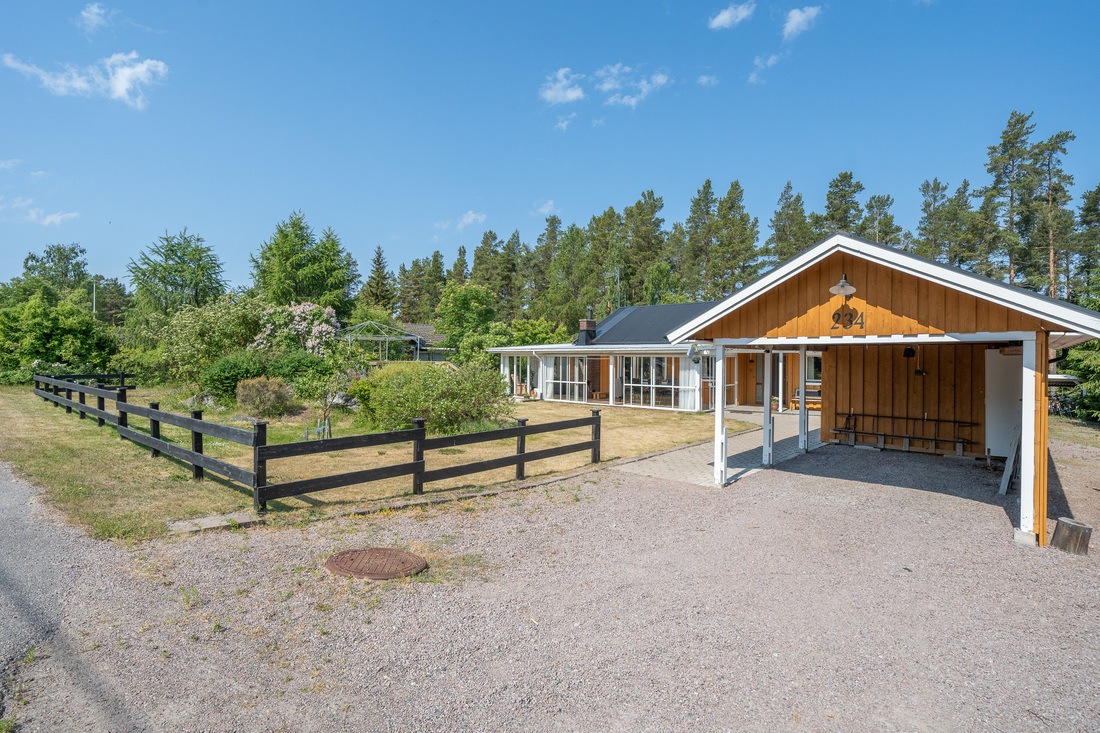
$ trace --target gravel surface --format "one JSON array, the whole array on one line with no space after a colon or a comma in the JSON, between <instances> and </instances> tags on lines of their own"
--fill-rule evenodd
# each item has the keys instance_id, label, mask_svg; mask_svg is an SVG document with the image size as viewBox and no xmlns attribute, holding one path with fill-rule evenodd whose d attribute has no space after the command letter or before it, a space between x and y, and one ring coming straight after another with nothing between
<instances>
[{"instance_id":1,"label":"gravel surface","mask_svg":"<svg viewBox=\"0 0 1100 733\"><path fill-rule=\"evenodd\" d=\"M79 542L80 533L74 529L61 527L49 508L40 504L35 488L14 476L6 464L0 463L0 680L7 679L10 666L52 635L60 623L60 580L72 563L73 550ZM0 718L4 717L7 704L4 687L0 684Z\"/></svg>"},{"instance_id":2,"label":"gravel surface","mask_svg":"<svg viewBox=\"0 0 1100 733\"><path fill-rule=\"evenodd\" d=\"M538 490L428 510L164 540L130 547L78 539L79 560L60 581L65 612L58 631L29 663L19 662L8 692L22 731L809 731L1100 731L1100 589L1098 560L1012 543L1013 500L997 501L997 475L970 461L829 446L721 489L652 479L611 468ZM377 583L330 577L321 566L334 550L381 545L420 551L433 566L421 580ZM1096 516L1100 450L1053 444L1065 504L1084 519Z\"/></svg>"}]
</instances>

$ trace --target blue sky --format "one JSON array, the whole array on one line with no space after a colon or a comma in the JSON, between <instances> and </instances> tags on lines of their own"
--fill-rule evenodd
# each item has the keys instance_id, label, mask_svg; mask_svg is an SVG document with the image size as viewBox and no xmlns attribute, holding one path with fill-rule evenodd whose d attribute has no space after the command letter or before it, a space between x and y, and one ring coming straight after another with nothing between
<instances>
[{"instance_id":1,"label":"blue sky","mask_svg":"<svg viewBox=\"0 0 1100 733\"><path fill-rule=\"evenodd\" d=\"M1094 48L1100 9L1094 2L966 2L899 0L805 4L770 2L389 3L339 2L32 3L2 0L0 9L0 281L21 273L23 256L55 242L83 244L92 271L123 278L127 263L160 235L187 227L215 248L233 285L249 282L249 258L291 211L301 209L316 231L331 225L366 272L375 245L382 245L392 268L439 248L449 265L459 245L474 248L487 228L534 244L548 211L580 226L610 205L621 211L648 188L665 199L665 222L682 221L703 179L711 178L719 195L737 178L765 239L776 199L789 178L813 211L822 209L827 182L842 170L852 170L870 193L891 194L898 223L914 230L919 218L919 184L926 178L983 185L986 147L996 141L1012 109L1035 113L1036 140L1067 128L1077 134L1066 161L1079 193L1100 183L1100 56Z\"/></svg>"}]
</instances>

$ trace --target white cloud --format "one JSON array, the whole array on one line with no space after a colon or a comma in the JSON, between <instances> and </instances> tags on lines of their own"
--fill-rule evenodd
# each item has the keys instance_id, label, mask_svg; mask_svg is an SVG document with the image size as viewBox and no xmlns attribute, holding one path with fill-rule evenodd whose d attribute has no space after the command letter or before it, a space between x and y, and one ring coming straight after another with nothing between
<instances>
[{"instance_id":1,"label":"white cloud","mask_svg":"<svg viewBox=\"0 0 1100 733\"><path fill-rule=\"evenodd\" d=\"M460 231L471 225L483 223L487 217L485 214L476 212L469 210L459 218L455 228Z\"/></svg>"},{"instance_id":2,"label":"white cloud","mask_svg":"<svg viewBox=\"0 0 1100 733\"><path fill-rule=\"evenodd\" d=\"M592 120L591 126L595 128L596 127L602 127L606 125L606 118L600 117L601 118L596 118Z\"/></svg>"},{"instance_id":3,"label":"white cloud","mask_svg":"<svg viewBox=\"0 0 1100 733\"><path fill-rule=\"evenodd\" d=\"M745 3L732 5L722 10L709 19L708 27L713 30L730 28L750 18L753 14L756 8L756 2L747 2Z\"/></svg>"},{"instance_id":4,"label":"white cloud","mask_svg":"<svg viewBox=\"0 0 1100 733\"><path fill-rule=\"evenodd\" d=\"M92 35L100 29L106 27L108 24L109 11L98 2L86 5L81 12L79 17L76 22L78 26L88 35Z\"/></svg>"},{"instance_id":5,"label":"white cloud","mask_svg":"<svg viewBox=\"0 0 1100 733\"><path fill-rule=\"evenodd\" d=\"M22 161L19 159L8 159L6 160L0 160L0 170L12 170L18 166Z\"/></svg>"},{"instance_id":6,"label":"white cloud","mask_svg":"<svg viewBox=\"0 0 1100 733\"><path fill-rule=\"evenodd\" d=\"M814 22L820 13L822 6L808 6L801 9L792 9L788 14L783 30L783 36L784 40L791 40L811 28Z\"/></svg>"},{"instance_id":7,"label":"white cloud","mask_svg":"<svg viewBox=\"0 0 1100 733\"><path fill-rule=\"evenodd\" d=\"M22 197L17 197L11 203L10 207L14 209L26 209L33 203L33 199Z\"/></svg>"},{"instance_id":8,"label":"white cloud","mask_svg":"<svg viewBox=\"0 0 1100 733\"><path fill-rule=\"evenodd\" d=\"M167 75L168 67L164 62L153 59L138 60L137 51L118 53L100 61L97 65L80 68L70 65L60 72L48 72L34 65L22 62L11 54L4 54L3 60L4 65L31 77L36 77L48 91L58 96L96 94L120 101L135 109L143 109L146 104L144 93L146 88L154 84Z\"/></svg>"},{"instance_id":9,"label":"white cloud","mask_svg":"<svg viewBox=\"0 0 1100 733\"><path fill-rule=\"evenodd\" d=\"M27 217L27 221L45 226L59 226L63 223L80 215L76 212L56 212L52 214L44 214L43 210L39 208L28 210Z\"/></svg>"},{"instance_id":10,"label":"white cloud","mask_svg":"<svg viewBox=\"0 0 1100 733\"><path fill-rule=\"evenodd\" d=\"M557 130L565 131L576 117L576 113L569 113L571 114L559 116L555 126Z\"/></svg>"},{"instance_id":11,"label":"white cloud","mask_svg":"<svg viewBox=\"0 0 1100 733\"><path fill-rule=\"evenodd\" d=\"M624 77L632 73L634 69L621 63L604 66L595 73L596 77L601 80L597 85L598 90L605 93L618 90L622 88L625 82Z\"/></svg>"},{"instance_id":12,"label":"white cloud","mask_svg":"<svg viewBox=\"0 0 1100 733\"><path fill-rule=\"evenodd\" d=\"M40 179L48 176L47 171L41 170L35 170L30 173L30 176L35 179Z\"/></svg>"},{"instance_id":13,"label":"white cloud","mask_svg":"<svg viewBox=\"0 0 1100 733\"><path fill-rule=\"evenodd\" d=\"M767 57L758 56L753 60L754 68L748 79L749 83L758 84L763 83L763 71L776 65L783 58L778 54L773 54Z\"/></svg>"},{"instance_id":14,"label":"white cloud","mask_svg":"<svg viewBox=\"0 0 1100 733\"><path fill-rule=\"evenodd\" d=\"M701 75L697 78L696 82L699 86L708 87L716 86L719 82L718 77L711 75Z\"/></svg>"},{"instance_id":15,"label":"white cloud","mask_svg":"<svg viewBox=\"0 0 1100 733\"><path fill-rule=\"evenodd\" d=\"M536 207L536 212L543 216L548 216L556 211L553 199L549 199Z\"/></svg>"},{"instance_id":16,"label":"white cloud","mask_svg":"<svg viewBox=\"0 0 1100 733\"><path fill-rule=\"evenodd\" d=\"M451 225L451 221L439 221L435 222L434 226L436 229L445 230L449 229Z\"/></svg>"},{"instance_id":17,"label":"white cloud","mask_svg":"<svg viewBox=\"0 0 1100 733\"><path fill-rule=\"evenodd\" d=\"M546 81L540 89L539 96L548 103L554 105L569 103L579 101L585 98L585 93L577 82L582 79L584 75L573 74L570 68L564 67L547 77Z\"/></svg>"},{"instance_id":18,"label":"white cloud","mask_svg":"<svg viewBox=\"0 0 1100 733\"><path fill-rule=\"evenodd\" d=\"M636 91L632 94L622 93L616 93L607 99L606 104L613 105L629 106L633 109L653 92L667 85L670 80L666 74L658 72L648 77L632 82L630 86Z\"/></svg>"}]
</instances>

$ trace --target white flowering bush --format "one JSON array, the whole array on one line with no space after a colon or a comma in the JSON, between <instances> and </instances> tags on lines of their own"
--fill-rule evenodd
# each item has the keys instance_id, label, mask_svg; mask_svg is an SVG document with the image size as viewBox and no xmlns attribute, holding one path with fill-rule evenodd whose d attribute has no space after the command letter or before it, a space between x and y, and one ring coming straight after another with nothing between
<instances>
[{"instance_id":1,"label":"white flowering bush","mask_svg":"<svg viewBox=\"0 0 1100 733\"><path fill-rule=\"evenodd\" d=\"M335 342L339 323L333 308L305 302L286 306L268 306L261 315L261 328L249 348L261 351L291 351L299 349L323 357Z\"/></svg>"}]
</instances>

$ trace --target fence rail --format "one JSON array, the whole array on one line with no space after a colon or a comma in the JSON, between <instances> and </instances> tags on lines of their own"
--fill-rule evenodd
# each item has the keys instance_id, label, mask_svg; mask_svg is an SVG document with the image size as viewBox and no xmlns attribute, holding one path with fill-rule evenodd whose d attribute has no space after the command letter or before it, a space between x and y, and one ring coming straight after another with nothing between
<instances>
[{"instance_id":1,"label":"fence rail","mask_svg":"<svg viewBox=\"0 0 1100 733\"><path fill-rule=\"evenodd\" d=\"M414 419L412 429L285 444L267 445L267 423L259 421L249 430L204 421L201 410L192 411L189 416L160 410L157 402L145 406L127 402L127 386L107 388L99 383L116 378L123 386L129 374L91 375L34 375L34 394L71 412L78 411L82 420L88 414L98 419L98 425L112 424L120 437L150 449L154 458L163 454L192 465L192 478L201 479L207 470L252 489L255 510L266 511L268 501L386 479L412 475L413 494L423 494L424 484L514 466L516 479L524 478L527 463L589 450L592 464L600 462L601 428L600 410L593 410L589 417L528 426L526 417L518 419L515 427L458 435L427 438L424 419ZM267 481L267 461L399 443L411 443L411 461L331 475L272 484ZM428 470L424 454L435 449L515 439L515 453L505 456ZM252 470L204 454L203 436L207 435L252 448ZM527 452L527 436L588 427L592 428L590 440ZM162 424L191 431L191 449L161 438ZM149 432L134 429L128 422L131 416L149 420ZM85 402L89 394L98 400L94 408ZM115 402L115 413L106 410L106 400ZM86 385L77 380L91 381L100 386Z\"/></svg>"}]
</instances>

